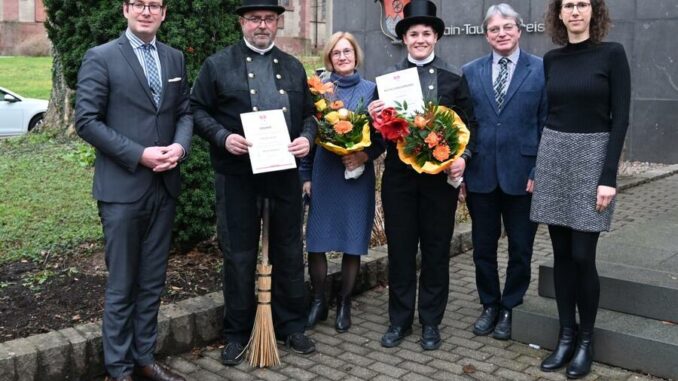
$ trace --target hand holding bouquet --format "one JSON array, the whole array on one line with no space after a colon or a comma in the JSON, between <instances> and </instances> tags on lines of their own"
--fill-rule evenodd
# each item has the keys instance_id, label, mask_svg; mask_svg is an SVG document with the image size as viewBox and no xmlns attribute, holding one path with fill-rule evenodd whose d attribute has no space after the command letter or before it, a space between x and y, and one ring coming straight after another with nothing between
<instances>
[{"instance_id":1,"label":"hand holding bouquet","mask_svg":"<svg viewBox=\"0 0 678 381\"><path fill-rule=\"evenodd\" d=\"M355 112L348 110L342 101L334 98L334 83L323 83L319 77L313 76L308 79L308 84L314 100L318 130L315 142L329 151L341 156L360 151L371 145L369 119L361 104ZM346 179L359 177L364 170L364 165L353 170L344 172Z\"/></svg>"},{"instance_id":2,"label":"hand holding bouquet","mask_svg":"<svg viewBox=\"0 0 678 381\"><path fill-rule=\"evenodd\" d=\"M430 102L423 111L419 111L410 116L406 114L407 104L386 108L376 117L373 123L376 130L380 132L385 139L396 143L400 160L409 165L418 173L437 174L449 167L463 152L470 138L470 133L457 113L444 106L440 106Z\"/></svg>"}]
</instances>

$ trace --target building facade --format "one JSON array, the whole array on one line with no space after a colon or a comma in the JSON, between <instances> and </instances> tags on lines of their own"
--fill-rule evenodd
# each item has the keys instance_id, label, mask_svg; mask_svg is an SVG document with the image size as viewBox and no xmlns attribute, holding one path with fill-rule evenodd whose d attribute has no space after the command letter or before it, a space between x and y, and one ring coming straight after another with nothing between
<instances>
[{"instance_id":1,"label":"building facade","mask_svg":"<svg viewBox=\"0 0 678 381\"><path fill-rule=\"evenodd\" d=\"M631 69L632 91L631 117L623 159L663 163L678 163L678 150L674 147L678 141L678 58L678 39L671 37L678 33L678 0L607 0L607 4L614 23L607 40L620 42L625 48ZM464 63L490 52L481 27L485 12L490 5L502 2L510 3L523 17L525 25L520 43L521 49L540 56L555 47L544 31L543 17L549 0L433 0L438 6L439 15L445 22L445 34L437 45L435 52L459 71ZM387 36L389 25L396 23L384 16L383 7L408 2L405 0L341 0L341 7L334 7L332 21L333 29L353 32L366 52L365 64L361 69L366 78L371 79L402 58L406 54L403 45Z\"/></svg>"},{"instance_id":2,"label":"building facade","mask_svg":"<svg viewBox=\"0 0 678 381\"><path fill-rule=\"evenodd\" d=\"M322 49L327 39L331 34L332 0L279 0L280 5L284 6L286 10L279 23L279 29L276 40L276 44L284 50L297 55L310 55Z\"/></svg>"},{"instance_id":3,"label":"building facade","mask_svg":"<svg viewBox=\"0 0 678 381\"><path fill-rule=\"evenodd\" d=\"M46 18L46 14L42 0L0 0L0 55L40 55L49 53L49 43L44 25Z\"/></svg>"}]
</instances>

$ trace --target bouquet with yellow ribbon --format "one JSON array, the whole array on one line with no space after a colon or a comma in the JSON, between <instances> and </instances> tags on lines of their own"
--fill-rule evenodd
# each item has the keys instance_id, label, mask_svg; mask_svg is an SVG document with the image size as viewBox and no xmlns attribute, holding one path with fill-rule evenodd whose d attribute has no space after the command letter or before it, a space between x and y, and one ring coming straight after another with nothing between
<instances>
[{"instance_id":1,"label":"bouquet with yellow ribbon","mask_svg":"<svg viewBox=\"0 0 678 381\"><path fill-rule=\"evenodd\" d=\"M396 143L400 160L409 165L418 173L437 174L449 167L463 153L470 138L470 132L458 114L450 108L429 102L423 111L418 111L411 115L406 114L407 104L398 104L395 108L391 107L384 109L374 120L374 128L381 132L385 139Z\"/></svg>"},{"instance_id":2,"label":"bouquet with yellow ribbon","mask_svg":"<svg viewBox=\"0 0 678 381\"><path fill-rule=\"evenodd\" d=\"M318 131L316 137L316 143L331 152L341 156L360 151L371 145L369 119L361 104L355 112L348 110L342 100L334 99L334 84L330 82L323 83L318 76L308 77L309 88L314 98L315 114L318 125ZM364 167L354 170L352 174L346 173L346 178L357 178L363 171Z\"/></svg>"}]
</instances>

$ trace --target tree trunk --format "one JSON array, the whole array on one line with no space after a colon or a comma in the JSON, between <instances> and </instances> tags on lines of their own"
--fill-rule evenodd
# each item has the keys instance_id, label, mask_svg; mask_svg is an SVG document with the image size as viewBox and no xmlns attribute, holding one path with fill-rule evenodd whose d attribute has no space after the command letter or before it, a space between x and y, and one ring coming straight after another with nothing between
<instances>
[{"instance_id":1,"label":"tree trunk","mask_svg":"<svg viewBox=\"0 0 678 381\"><path fill-rule=\"evenodd\" d=\"M68 135L75 135L73 109L73 103L75 92L67 86L63 75L63 64L58 53L53 50L52 89L49 105L45 117L45 123L43 128L57 129Z\"/></svg>"}]
</instances>

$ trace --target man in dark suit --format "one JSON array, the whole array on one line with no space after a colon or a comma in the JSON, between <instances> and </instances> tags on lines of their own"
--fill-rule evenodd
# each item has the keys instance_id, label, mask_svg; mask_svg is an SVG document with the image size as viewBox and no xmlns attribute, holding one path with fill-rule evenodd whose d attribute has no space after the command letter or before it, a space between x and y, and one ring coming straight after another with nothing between
<instances>
[{"instance_id":1,"label":"man in dark suit","mask_svg":"<svg viewBox=\"0 0 678 381\"><path fill-rule=\"evenodd\" d=\"M166 15L166 5L161 0L145 1L123 2L123 12L129 27L118 39L91 49L86 54L79 72L76 97L76 128L79 135L96 148L96 154L93 195L97 201L104 234L106 263L109 273L104 302L103 341L105 367L111 380L131 380L133 371L151 380L184 380L157 364L154 359L157 331L157 316L164 284L177 196L180 190L179 161L188 154L193 125L183 53L155 40L156 33Z\"/></svg>"},{"instance_id":2,"label":"man in dark suit","mask_svg":"<svg viewBox=\"0 0 678 381\"><path fill-rule=\"evenodd\" d=\"M511 309L521 303L530 281L530 264L536 225L529 220L533 174L538 146L546 116L546 97L542 59L521 51L519 45L522 23L521 16L507 4L489 6L484 23L486 38L492 49L492 53L466 64L462 69L468 81L475 114L478 124L475 146L465 172L468 208L472 219L472 235L478 292L484 308L473 329L475 335L486 335L493 331L493 337L505 340L511 336ZM497 260L498 241L500 237L502 218L508 238L508 265L503 293L500 289Z\"/></svg>"},{"instance_id":3,"label":"man in dark suit","mask_svg":"<svg viewBox=\"0 0 678 381\"><path fill-rule=\"evenodd\" d=\"M286 149L298 159L308 154L315 135L315 124L312 98L307 85L305 70L300 62L274 45L279 16L285 9L275 0L242 0L242 6L236 8L244 39L216 53L205 61L195 82L191 97L191 104L195 114L196 132L210 143L210 155L215 174L215 182L218 235L224 258L224 332L226 343L222 355L222 363L230 366L239 364L244 358L244 349L252 330L256 308L254 280L259 242L260 222L257 205L263 197L271 199L270 230L270 258L273 266L272 283L272 311L276 336L297 353L308 354L315 350L314 344L304 333L306 318L304 299L304 267L301 235L302 211L300 179L297 168L253 175L248 151L252 143L245 138L240 114L254 111L281 110L285 118L291 142Z\"/></svg>"}]
</instances>

